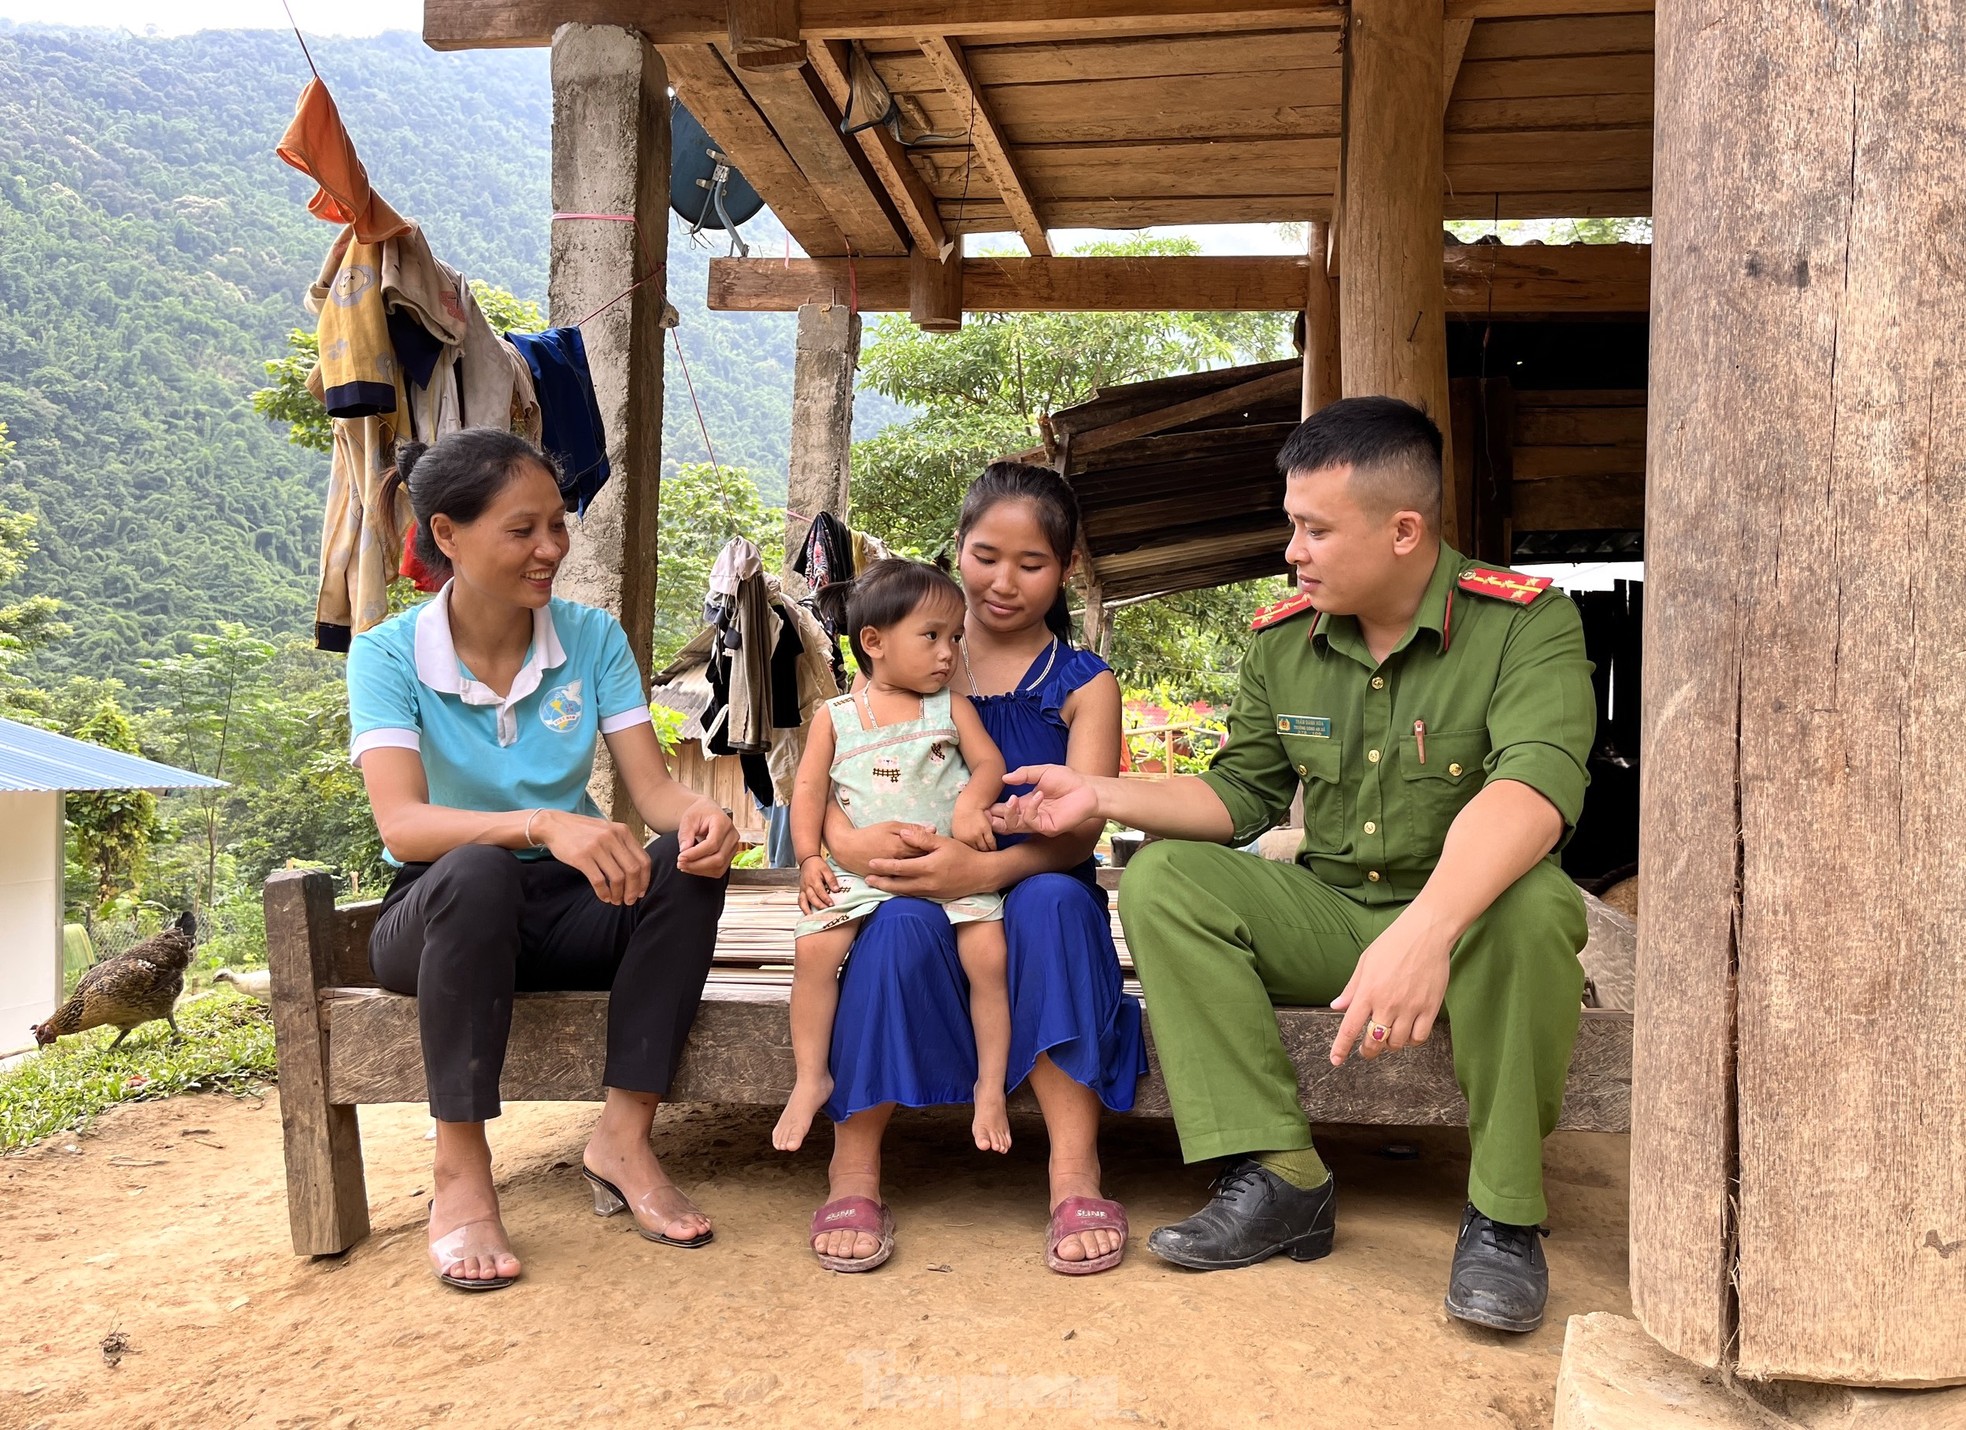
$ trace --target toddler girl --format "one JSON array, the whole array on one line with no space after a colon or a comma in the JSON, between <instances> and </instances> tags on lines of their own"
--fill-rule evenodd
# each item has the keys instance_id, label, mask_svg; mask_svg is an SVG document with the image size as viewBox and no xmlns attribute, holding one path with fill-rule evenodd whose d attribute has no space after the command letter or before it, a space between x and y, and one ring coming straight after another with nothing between
<instances>
[{"instance_id":1,"label":"toddler girl","mask_svg":"<svg viewBox=\"0 0 1966 1430\"><path fill-rule=\"evenodd\" d=\"M996 848L987 812L999 796L1005 762L967 699L949 694L964 624L965 604L960 590L943 572L919 562L887 558L872 564L850 587L846 624L857 663L866 678L857 692L827 702L827 718L815 719L796 780L790 825L801 878L790 1023L797 1072L794 1090L772 1136L775 1148L798 1149L814 1116L832 1093L829 1052L838 998L838 975L862 919L889 896L831 863L819 852L827 800L834 800L857 828L886 820L923 824L981 850ZM969 988L978 1067L973 1132L978 1148L1005 1152L1010 1144L1005 1088L1010 1036L1002 898L986 893L945 902Z\"/></svg>"}]
</instances>

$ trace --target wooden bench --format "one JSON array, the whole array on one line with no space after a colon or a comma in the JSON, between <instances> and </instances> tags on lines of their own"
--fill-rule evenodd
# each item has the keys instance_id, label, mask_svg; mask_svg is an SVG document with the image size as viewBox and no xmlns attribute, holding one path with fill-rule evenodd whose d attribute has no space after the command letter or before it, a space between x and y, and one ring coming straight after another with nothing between
<instances>
[{"instance_id":1,"label":"wooden bench","mask_svg":"<svg viewBox=\"0 0 1966 1430\"><path fill-rule=\"evenodd\" d=\"M297 1254L341 1253L368 1233L369 1219L356 1108L366 1104L421 1101L426 1097L415 1001L377 987L366 954L379 904L335 906L331 878L315 870L274 873L265 886L265 906L292 1239ZM713 972L671 1096L672 1101L776 1106L784 1102L794 1077L787 1018L792 924L797 915L793 871L734 871ZM1331 1068L1327 1052L1341 1016L1328 1009L1280 1009L1284 1040L1298 1069L1303 1106L1314 1123L1414 1126L1466 1124L1466 1106L1455 1082L1446 1030L1395 1058ZM518 995L501 1091L507 1101L600 1100L607 996L602 992ZM1559 1125L1563 1129L1620 1132L1630 1129L1631 1014L1586 1008ZM1136 1091L1136 1114L1164 1118L1170 1113L1148 1029L1149 1072ZM1102 871L1102 884L1116 886L1119 871ZM1115 917L1114 932L1127 970L1124 942Z\"/></svg>"}]
</instances>

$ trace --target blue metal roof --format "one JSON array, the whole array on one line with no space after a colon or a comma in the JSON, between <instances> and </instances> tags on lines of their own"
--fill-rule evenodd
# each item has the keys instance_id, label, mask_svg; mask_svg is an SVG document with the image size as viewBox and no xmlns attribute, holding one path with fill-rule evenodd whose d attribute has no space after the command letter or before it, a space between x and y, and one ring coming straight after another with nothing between
<instances>
[{"instance_id":1,"label":"blue metal roof","mask_svg":"<svg viewBox=\"0 0 1966 1430\"><path fill-rule=\"evenodd\" d=\"M0 792L127 789L224 788L225 782L0 717Z\"/></svg>"}]
</instances>

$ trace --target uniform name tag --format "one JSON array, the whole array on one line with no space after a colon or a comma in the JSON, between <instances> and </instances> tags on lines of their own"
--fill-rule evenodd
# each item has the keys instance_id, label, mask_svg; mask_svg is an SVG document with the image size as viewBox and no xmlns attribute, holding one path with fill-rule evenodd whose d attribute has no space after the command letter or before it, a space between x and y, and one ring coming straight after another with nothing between
<instances>
[{"instance_id":1,"label":"uniform name tag","mask_svg":"<svg viewBox=\"0 0 1966 1430\"><path fill-rule=\"evenodd\" d=\"M1331 720L1327 717L1288 715L1276 715L1276 729L1278 733L1325 739L1331 738L1332 729Z\"/></svg>"}]
</instances>

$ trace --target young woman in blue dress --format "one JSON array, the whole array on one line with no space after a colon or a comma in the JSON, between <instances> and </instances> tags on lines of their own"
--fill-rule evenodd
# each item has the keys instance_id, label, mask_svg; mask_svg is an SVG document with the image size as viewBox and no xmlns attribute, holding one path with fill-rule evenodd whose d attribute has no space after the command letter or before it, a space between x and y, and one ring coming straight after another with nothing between
<instances>
[{"instance_id":1,"label":"young woman in blue dress","mask_svg":"<svg viewBox=\"0 0 1966 1430\"><path fill-rule=\"evenodd\" d=\"M829 1200L813 1218L811 1248L834 1270L872 1269L892 1250L893 1219L881 1196L881 1144L894 1107L969 1103L978 1065L961 964L942 901L1002 890L1012 1028L1007 1086L1029 1082L1042 1111L1050 1144L1046 1265L1067 1275L1103 1271L1119 1263L1127 1235L1124 1209L1101 1195L1097 1137L1101 1107L1127 1112L1146 1066L1138 1002L1123 992L1104 894L1095 880L1092 852L1102 830L1095 824L1051 839L999 838L996 851L982 851L920 826L888 822L857 829L837 809L828 813L824 837L837 862L895 897L878 907L859 936L843 972L831 1054L834 1089L824 1111L836 1123ZM1092 774L1117 774L1121 747L1120 692L1101 658L1070 645L1066 587L1078 547L1078 510L1070 487L1050 469L1001 461L988 467L967 493L957 531L958 568L967 607L954 691L968 697L1010 766L1049 760Z\"/></svg>"},{"instance_id":2,"label":"young woman in blue dress","mask_svg":"<svg viewBox=\"0 0 1966 1430\"><path fill-rule=\"evenodd\" d=\"M405 483L416 518L416 555L447 582L435 598L355 637L348 662L352 757L360 767L384 847L399 868L370 941L371 966L383 987L416 997L436 1147L428 1235L432 1271L446 1284L468 1292L503 1288L521 1273L501 1219L484 1124L499 1115L499 1084L516 992L569 988L609 991L604 1108L582 1158L596 1213L628 1210L644 1238L692 1248L710 1240L710 1222L667 1177L649 1144L654 1113L673 1076L707 977L736 833L725 811L670 778L651 724L639 670L622 628L607 612L552 597L552 584L570 545L562 500L549 459L522 438L480 427L402 449L384 503ZM604 740L637 813L658 836L645 846L627 827L604 818L587 793L598 740Z\"/></svg>"}]
</instances>

